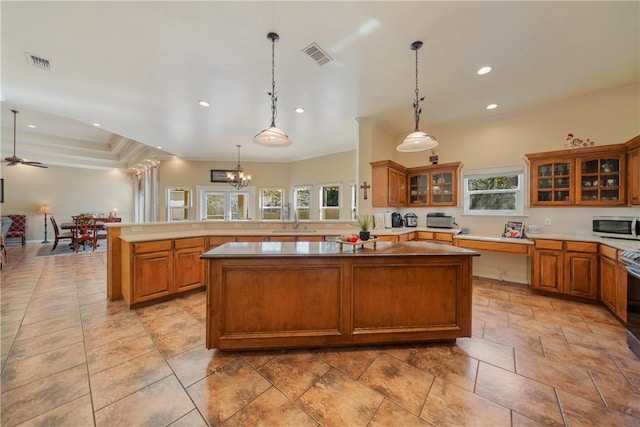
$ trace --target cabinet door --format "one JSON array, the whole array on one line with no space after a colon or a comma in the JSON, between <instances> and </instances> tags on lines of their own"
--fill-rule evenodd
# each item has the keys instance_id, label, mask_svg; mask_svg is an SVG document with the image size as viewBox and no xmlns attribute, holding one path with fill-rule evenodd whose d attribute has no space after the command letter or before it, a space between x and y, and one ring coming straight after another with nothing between
<instances>
[{"instance_id":1,"label":"cabinet door","mask_svg":"<svg viewBox=\"0 0 640 427\"><path fill-rule=\"evenodd\" d=\"M534 250L533 265L532 263L533 273L532 288L535 289L550 292L561 293L563 288L563 252L552 250Z\"/></svg>"},{"instance_id":2,"label":"cabinet door","mask_svg":"<svg viewBox=\"0 0 640 427\"><path fill-rule=\"evenodd\" d=\"M629 152L627 157L628 161L628 186L629 200L632 205L640 205L640 147Z\"/></svg>"},{"instance_id":3,"label":"cabinet door","mask_svg":"<svg viewBox=\"0 0 640 427\"><path fill-rule=\"evenodd\" d=\"M600 290L599 295L600 299L609 309L615 313L617 310L617 297L616 292L617 288L616 279L616 262L609 258L602 256L600 258Z\"/></svg>"},{"instance_id":4,"label":"cabinet door","mask_svg":"<svg viewBox=\"0 0 640 427\"><path fill-rule=\"evenodd\" d=\"M173 281L175 289L174 292L181 292L205 286L206 282L206 261L200 259L200 255L205 251L204 245L200 247L191 247L178 249L174 250L173 259L174 264L173 268L174 274Z\"/></svg>"},{"instance_id":5,"label":"cabinet door","mask_svg":"<svg viewBox=\"0 0 640 427\"><path fill-rule=\"evenodd\" d=\"M163 251L136 254L133 259L133 299L132 303L137 303L169 295L172 293L172 287L173 273L172 251L167 250Z\"/></svg>"},{"instance_id":6,"label":"cabinet door","mask_svg":"<svg viewBox=\"0 0 640 427\"><path fill-rule=\"evenodd\" d=\"M540 206L551 205L571 205L574 201L574 197L572 183L572 173L574 162L572 159L556 159L558 160L540 161L532 162L531 179L531 204Z\"/></svg>"},{"instance_id":7,"label":"cabinet door","mask_svg":"<svg viewBox=\"0 0 640 427\"><path fill-rule=\"evenodd\" d=\"M408 206L426 206L429 202L429 173L414 173L407 176L408 187Z\"/></svg>"},{"instance_id":8,"label":"cabinet door","mask_svg":"<svg viewBox=\"0 0 640 427\"><path fill-rule=\"evenodd\" d=\"M456 195L457 191L457 173L454 171L443 171L439 172L432 172L431 177L432 184L431 199L431 205L442 206L453 206L457 204L457 199Z\"/></svg>"},{"instance_id":9,"label":"cabinet door","mask_svg":"<svg viewBox=\"0 0 640 427\"><path fill-rule=\"evenodd\" d=\"M565 259L566 264L564 282L564 293L570 295L586 298L597 299L598 272L597 265L597 254L570 252L565 252Z\"/></svg>"},{"instance_id":10,"label":"cabinet door","mask_svg":"<svg viewBox=\"0 0 640 427\"><path fill-rule=\"evenodd\" d=\"M406 203L406 174L395 169L389 168L388 172L389 174L389 197L389 206L404 206Z\"/></svg>"},{"instance_id":11,"label":"cabinet door","mask_svg":"<svg viewBox=\"0 0 640 427\"><path fill-rule=\"evenodd\" d=\"M625 160L623 155L614 156L591 158L579 158L577 166L578 175L577 184L577 194L576 203L586 205L618 205L626 203L626 190L625 186L626 182L624 173L625 169Z\"/></svg>"}]
</instances>

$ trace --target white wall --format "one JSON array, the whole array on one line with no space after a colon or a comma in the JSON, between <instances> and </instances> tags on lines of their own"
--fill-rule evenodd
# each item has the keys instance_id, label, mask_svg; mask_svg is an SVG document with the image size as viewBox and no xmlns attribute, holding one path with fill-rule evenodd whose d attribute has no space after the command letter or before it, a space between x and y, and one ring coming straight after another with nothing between
<instances>
[{"instance_id":1,"label":"white wall","mask_svg":"<svg viewBox=\"0 0 640 427\"><path fill-rule=\"evenodd\" d=\"M27 240L41 242L44 238L44 216L37 213L39 206L45 204L50 206L58 223L71 221L71 216L84 212L95 212L107 214L115 208L124 222L132 221L132 205L133 195L131 179L123 173L116 171L105 171L52 166L46 169L22 165L8 167L3 164L0 174L4 181L4 203L0 205L1 214L27 214ZM53 241L54 232L48 219L47 236L49 241Z\"/></svg>"}]
</instances>

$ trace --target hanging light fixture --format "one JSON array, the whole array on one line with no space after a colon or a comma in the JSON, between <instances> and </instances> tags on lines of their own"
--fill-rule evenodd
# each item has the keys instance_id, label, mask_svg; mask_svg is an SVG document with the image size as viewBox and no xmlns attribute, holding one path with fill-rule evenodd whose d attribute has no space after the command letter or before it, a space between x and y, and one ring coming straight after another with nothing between
<instances>
[{"instance_id":1,"label":"hanging light fixture","mask_svg":"<svg viewBox=\"0 0 640 427\"><path fill-rule=\"evenodd\" d=\"M277 99L277 95L275 89L275 44L279 39L279 35L275 33L268 33L267 37L272 43L272 91L267 93L271 96L271 124L269 128L263 130L255 136L253 140L256 144L269 147L284 147L292 144L292 142L284 131L275 126L275 120L277 113L276 107Z\"/></svg>"},{"instance_id":2,"label":"hanging light fixture","mask_svg":"<svg viewBox=\"0 0 640 427\"><path fill-rule=\"evenodd\" d=\"M416 60L415 61L416 66L415 69L416 80L415 91L415 99L413 103L415 127L414 131L406 136L400 145L396 147L396 151L407 152L413 152L427 150L435 148L438 144L438 141L433 137L425 132L419 131L419 120L421 112L420 102L424 100L424 97L420 98L419 96L418 81L418 50L422 47L423 43L420 41L415 41L410 46L411 50L415 51Z\"/></svg>"},{"instance_id":3,"label":"hanging light fixture","mask_svg":"<svg viewBox=\"0 0 640 427\"><path fill-rule=\"evenodd\" d=\"M244 170L240 164L240 149L241 145L237 145L238 151L238 163L236 167L232 170L227 172L227 180L230 185L234 187L238 190L244 187L248 186L251 180L251 175L244 172Z\"/></svg>"}]
</instances>

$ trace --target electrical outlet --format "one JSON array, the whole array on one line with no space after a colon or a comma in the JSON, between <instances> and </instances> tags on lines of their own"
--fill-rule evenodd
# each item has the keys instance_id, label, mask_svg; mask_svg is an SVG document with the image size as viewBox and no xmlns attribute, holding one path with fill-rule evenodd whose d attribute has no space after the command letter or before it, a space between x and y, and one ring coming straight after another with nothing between
<instances>
[{"instance_id":1,"label":"electrical outlet","mask_svg":"<svg viewBox=\"0 0 640 427\"><path fill-rule=\"evenodd\" d=\"M544 221L544 225L549 226L551 225L551 218L545 218Z\"/></svg>"},{"instance_id":2,"label":"electrical outlet","mask_svg":"<svg viewBox=\"0 0 640 427\"><path fill-rule=\"evenodd\" d=\"M504 281L506 278L508 274L508 270L506 269L500 269L498 270L500 275L499 278L500 281Z\"/></svg>"},{"instance_id":3,"label":"electrical outlet","mask_svg":"<svg viewBox=\"0 0 640 427\"><path fill-rule=\"evenodd\" d=\"M132 228L131 226L131 231L142 231L142 227L140 226L133 226Z\"/></svg>"}]
</instances>

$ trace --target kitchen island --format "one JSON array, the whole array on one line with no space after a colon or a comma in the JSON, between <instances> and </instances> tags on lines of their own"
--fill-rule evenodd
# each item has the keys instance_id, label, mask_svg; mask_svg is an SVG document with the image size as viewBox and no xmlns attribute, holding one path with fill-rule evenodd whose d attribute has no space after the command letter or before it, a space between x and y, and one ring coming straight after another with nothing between
<instances>
[{"instance_id":1,"label":"kitchen island","mask_svg":"<svg viewBox=\"0 0 640 427\"><path fill-rule=\"evenodd\" d=\"M234 242L225 244L200 255L208 264L206 347L227 350L326 346L337 346L426 341L448 341L471 336L472 277L472 257L479 255L475 251L437 243L415 242L392 243L382 242L347 249L334 242Z\"/></svg>"}]
</instances>

